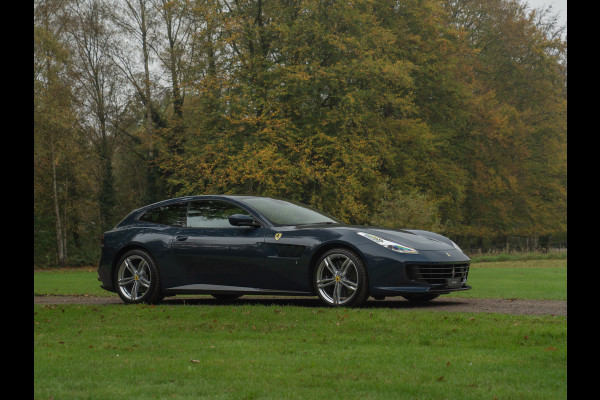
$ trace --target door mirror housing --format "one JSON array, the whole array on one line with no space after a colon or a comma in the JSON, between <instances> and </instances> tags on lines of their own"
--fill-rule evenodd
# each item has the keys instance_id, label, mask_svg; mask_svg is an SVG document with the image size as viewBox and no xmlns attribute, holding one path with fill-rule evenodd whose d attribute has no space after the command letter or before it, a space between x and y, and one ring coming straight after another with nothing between
<instances>
[{"instance_id":1,"label":"door mirror housing","mask_svg":"<svg viewBox=\"0 0 600 400\"><path fill-rule=\"evenodd\" d=\"M239 214L234 214L229 217L229 223L234 226L244 226L257 227L261 226L259 223L254 220L251 216Z\"/></svg>"}]
</instances>

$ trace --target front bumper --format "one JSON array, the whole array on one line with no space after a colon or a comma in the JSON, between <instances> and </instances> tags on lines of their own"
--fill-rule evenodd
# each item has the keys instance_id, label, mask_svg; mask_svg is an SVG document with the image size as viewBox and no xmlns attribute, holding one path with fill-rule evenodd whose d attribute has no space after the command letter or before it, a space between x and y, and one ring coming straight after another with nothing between
<instances>
[{"instance_id":1,"label":"front bumper","mask_svg":"<svg viewBox=\"0 0 600 400\"><path fill-rule=\"evenodd\" d=\"M399 296L405 294L422 294L426 293L445 294L458 291L463 291L471 289L467 282L470 260L468 256L456 249L450 249L439 251L420 251L420 254L403 254L394 252L376 244L367 244L359 247L368 270L370 294L374 296Z\"/></svg>"},{"instance_id":2,"label":"front bumper","mask_svg":"<svg viewBox=\"0 0 600 400\"><path fill-rule=\"evenodd\" d=\"M437 288L429 286L411 286L389 287L373 287L371 290L371 295L376 296L400 296L404 294L423 294L427 293L440 294L447 294L452 292L469 290L472 287L465 284L462 287L448 288L441 287Z\"/></svg>"}]
</instances>

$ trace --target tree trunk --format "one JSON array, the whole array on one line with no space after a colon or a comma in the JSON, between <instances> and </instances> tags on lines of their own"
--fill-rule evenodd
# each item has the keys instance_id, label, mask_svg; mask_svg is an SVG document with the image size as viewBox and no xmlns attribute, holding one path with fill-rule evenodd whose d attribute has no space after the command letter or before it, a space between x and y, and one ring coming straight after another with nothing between
<instances>
[{"instance_id":1,"label":"tree trunk","mask_svg":"<svg viewBox=\"0 0 600 400\"><path fill-rule=\"evenodd\" d=\"M142 40L142 48L144 64L144 88L146 100L146 132L148 141L147 166L147 179L148 183L147 188L146 198L151 202L155 201L156 175L154 172L153 159L154 161L154 145L153 141L154 137L152 106L150 85L149 62L149 52L147 38L148 29L147 24L146 5L144 0L139 0L140 12L140 32Z\"/></svg>"},{"instance_id":2,"label":"tree trunk","mask_svg":"<svg viewBox=\"0 0 600 400\"><path fill-rule=\"evenodd\" d=\"M65 193L64 203L63 216L63 233L62 231L63 238L62 242L63 248L63 254L65 262L65 264L68 258L67 247L67 216L68 194L68 179L65 179L64 193Z\"/></svg>"},{"instance_id":3,"label":"tree trunk","mask_svg":"<svg viewBox=\"0 0 600 400\"><path fill-rule=\"evenodd\" d=\"M57 248L57 252L58 264L62 266L65 264L65 259L63 239L63 235L62 231L59 204L57 185L56 167L54 158L54 154L51 149L51 157L53 180L53 194L56 228Z\"/></svg>"}]
</instances>

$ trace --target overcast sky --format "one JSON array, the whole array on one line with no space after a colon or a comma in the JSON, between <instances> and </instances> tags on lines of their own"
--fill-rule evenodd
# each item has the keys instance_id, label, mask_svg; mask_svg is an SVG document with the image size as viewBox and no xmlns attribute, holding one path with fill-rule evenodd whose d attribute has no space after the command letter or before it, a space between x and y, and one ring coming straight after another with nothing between
<instances>
[{"instance_id":1,"label":"overcast sky","mask_svg":"<svg viewBox=\"0 0 600 400\"><path fill-rule=\"evenodd\" d=\"M567 21L567 0L524 0L533 8L537 8L550 5L552 6L553 13L559 13L559 20L561 25L566 25Z\"/></svg>"}]
</instances>

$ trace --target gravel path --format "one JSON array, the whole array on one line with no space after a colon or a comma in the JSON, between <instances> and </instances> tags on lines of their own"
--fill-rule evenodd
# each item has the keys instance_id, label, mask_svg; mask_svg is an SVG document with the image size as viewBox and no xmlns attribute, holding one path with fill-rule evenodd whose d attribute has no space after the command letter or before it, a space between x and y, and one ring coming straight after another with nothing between
<instances>
[{"instance_id":1,"label":"gravel path","mask_svg":"<svg viewBox=\"0 0 600 400\"><path fill-rule=\"evenodd\" d=\"M395 297L380 301L369 299L364 306L375 308L418 309L437 311L495 313L522 315L540 315L567 316L567 301L551 300L496 299L464 298L451 298L442 296L432 301L424 303L414 303L407 301L400 297ZM209 297L175 297L165 298L164 303L168 305L187 304L193 305L245 304L290 305L313 307L320 307L321 305L317 298L305 297L246 296L239 299L225 303ZM116 294L110 297L76 296L34 296L34 304L58 305L63 304L103 305L111 304L125 305Z\"/></svg>"}]
</instances>

